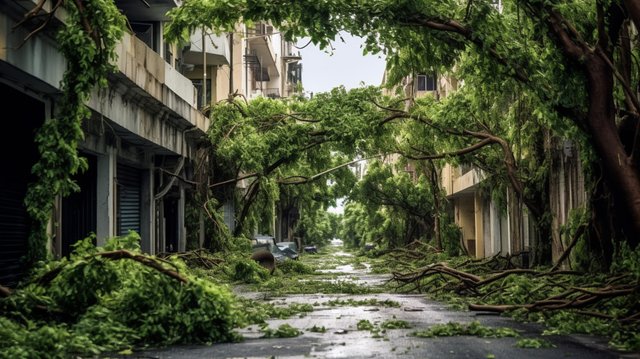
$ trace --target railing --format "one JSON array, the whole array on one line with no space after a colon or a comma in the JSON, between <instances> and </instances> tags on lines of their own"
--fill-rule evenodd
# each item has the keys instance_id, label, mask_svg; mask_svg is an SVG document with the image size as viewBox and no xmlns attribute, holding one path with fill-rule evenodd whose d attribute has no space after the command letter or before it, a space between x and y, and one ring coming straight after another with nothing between
<instances>
[{"instance_id":1,"label":"railing","mask_svg":"<svg viewBox=\"0 0 640 359\"><path fill-rule=\"evenodd\" d=\"M271 98L279 98L281 97L279 88L268 88L263 91L264 96Z\"/></svg>"}]
</instances>

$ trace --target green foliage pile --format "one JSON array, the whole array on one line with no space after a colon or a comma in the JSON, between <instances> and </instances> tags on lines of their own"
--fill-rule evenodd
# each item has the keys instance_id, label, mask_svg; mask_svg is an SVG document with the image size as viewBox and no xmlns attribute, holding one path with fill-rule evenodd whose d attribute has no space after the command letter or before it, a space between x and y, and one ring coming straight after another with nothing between
<instances>
[{"instance_id":1,"label":"green foliage pile","mask_svg":"<svg viewBox=\"0 0 640 359\"><path fill-rule=\"evenodd\" d=\"M281 325L275 330L266 326L262 327L261 330L264 338L287 338L296 337L302 334L302 331L298 329L293 327L287 323Z\"/></svg>"},{"instance_id":2,"label":"green foliage pile","mask_svg":"<svg viewBox=\"0 0 640 359\"><path fill-rule=\"evenodd\" d=\"M269 270L259 265L255 260L251 259L250 250L240 245L236 245L236 250L232 251L224 251L213 253L206 249L198 249L181 253L169 253L163 254L163 257L183 261L193 273L206 278L217 283L223 283L227 284L236 283L259 283L265 280L270 276ZM247 240L243 238L236 238L235 242L243 242Z\"/></svg>"},{"instance_id":3,"label":"green foliage pile","mask_svg":"<svg viewBox=\"0 0 640 359\"><path fill-rule=\"evenodd\" d=\"M344 294L367 294L380 292L380 288L374 288L358 284L346 279L339 279L323 278L315 276L310 278L297 278L273 277L257 285L257 290L267 292L275 296L290 294L314 294L318 293L329 294L337 293Z\"/></svg>"},{"instance_id":4,"label":"green foliage pile","mask_svg":"<svg viewBox=\"0 0 640 359\"><path fill-rule=\"evenodd\" d=\"M552 343L547 340L539 338L522 338L524 339L519 339L516 343L516 347L521 348L532 348L536 349L541 348L547 348L556 347Z\"/></svg>"},{"instance_id":5,"label":"green foliage pile","mask_svg":"<svg viewBox=\"0 0 640 359\"><path fill-rule=\"evenodd\" d=\"M299 275L310 275L315 273L315 269L308 265L298 260L287 260L277 266L277 269L286 275L296 274Z\"/></svg>"},{"instance_id":6,"label":"green foliage pile","mask_svg":"<svg viewBox=\"0 0 640 359\"><path fill-rule=\"evenodd\" d=\"M233 331L244 319L236 307L232 293L225 287L193 275L182 261L174 259L162 261L140 253L138 234L132 233L127 236L110 239L104 247L94 247L89 238L78 243L69 259L53 261L38 269L34 275L10 296L0 300L0 353L9 358L55 357L64 358L79 355L93 355L102 352L149 345L158 346L181 343L209 343L235 341L240 337ZM108 255L123 251L134 256L142 261L125 258L116 260ZM154 268L141 262L158 265Z\"/></svg>"},{"instance_id":7,"label":"green foliage pile","mask_svg":"<svg viewBox=\"0 0 640 359\"><path fill-rule=\"evenodd\" d=\"M279 306L271 303L239 297L238 300L238 304L243 308L243 312L245 316L246 323L251 324L265 324L267 319L272 318L283 319L291 317L295 315L303 316L307 313L314 311L313 305L307 304L293 303L287 306Z\"/></svg>"},{"instance_id":8,"label":"green foliage pile","mask_svg":"<svg viewBox=\"0 0 640 359\"><path fill-rule=\"evenodd\" d=\"M259 283L265 280L269 277L269 270L262 266L252 259L241 256L240 258L234 257L232 274L231 278L235 281L239 281L247 283Z\"/></svg>"},{"instance_id":9,"label":"green foliage pile","mask_svg":"<svg viewBox=\"0 0 640 359\"><path fill-rule=\"evenodd\" d=\"M320 326L314 325L313 327L306 329L310 332L319 333L324 333L327 331L326 327L322 326Z\"/></svg>"},{"instance_id":10,"label":"green foliage pile","mask_svg":"<svg viewBox=\"0 0 640 359\"><path fill-rule=\"evenodd\" d=\"M383 338L387 331L393 329L407 329L412 327L408 322L401 320L393 319L385 321L381 323L372 323L368 320L364 319L357 322L356 326L357 330L368 331L372 333L372 338Z\"/></svg>"},{"instance_id":11,"label":"green foliage pile","mask_svg":"<svg viewBox=\"0 0 640 359\"><path fill-rule=\"evenodd\" d=\"M339 299L331 300L323 304L330 306L374 306L389 307L398 308L401 306L400 303L392 300L379 300L375 298L366 299L358 300L351 298L345 300Z\"/></svg>"},{"instance_id":12,"label":"green foliage pile","mask_svg":"<svg viewBox=\"0 0 640 359\"><path fill-rule=\"evenodd\" d=\"M413 336L429 338L447 336L460 336L464 335L475 336L486 338L517 337L520 336L518 332L511 328L504 327L500 328L496 328L484 326L477 321L475 321L468 323L461 323L451 322L444 324L437 324L427 329L414 332L412 334Z\"/></svg>"},{"instance_id":13,"label":"green foliage pile","mask_svg":"<svg viewBox=\"0 0 640 359\"><path fill-rule=\"evenodd\" d=\"M363 320L359 320L356 327L358 331L359 330L365 330L369 331L374 329L374 325L368 320L364 319Z\"/></svg>"}]
</instances>

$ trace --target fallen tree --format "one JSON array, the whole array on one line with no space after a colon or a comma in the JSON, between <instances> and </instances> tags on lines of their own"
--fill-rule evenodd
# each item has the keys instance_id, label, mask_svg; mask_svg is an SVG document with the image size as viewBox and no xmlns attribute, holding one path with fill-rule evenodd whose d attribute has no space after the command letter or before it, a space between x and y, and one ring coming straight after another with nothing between
<instances>
[{"instance_id":1,"label":"fallen tree","mask_svg":"<svg viewBox=\"0 0 640 359\"><path fill-rule=\"evenodd\" d=\"M424 245L393 251L387 254L388 260L395 262L402 258L404 264L392 272L391 283L395 283L395 291L427 293L432 298L457 304L459 308L510 315L523 320L545 322L550 333L583 333L603 335L609 337L614 347L629 350L640 349L640 277L637 270L638 252L624 251L618 261L619 265L607 274L586 273L582 271L560 270L556 267L528 269L514 267L511 258L498 255L482 259L473 259L462 257L448 258Z\"/></svg>"},{"instance_id":2,"label":"fallen tree","mask_svg":"<svg viewBox=\"0 0 640 359\"><path fill-rule=\"evenodd\" d=\"M195 275L184 262L174 256L163 259L141 253L139 246L140 237L132 232L129 236L110 239L104 247L94 247L89 238L78 243L70 257L48 263L35 271L30 278L14 289L0 287L0 356L15 357L41 357L64 358L97 354L134 348L143 345L165 345L181 343L206 343L234 341L240 337L234 330L245 321L245 315L236 308L235 298L228 288Z\"/></svg>"}]
</instances>

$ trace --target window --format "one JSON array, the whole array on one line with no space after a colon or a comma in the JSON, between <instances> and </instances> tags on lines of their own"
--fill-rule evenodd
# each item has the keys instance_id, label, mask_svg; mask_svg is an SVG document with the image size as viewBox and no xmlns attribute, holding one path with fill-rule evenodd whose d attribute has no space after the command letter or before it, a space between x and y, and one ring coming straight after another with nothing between
<instances>
[{"instance_id":1,"label":"window","mask_svg":"<svg viewBox=\"0 0 640 359\"><path fill-rule=\"evenodd\" d=\"M303 64L295 62L297 63L292 63L288 64L288 68L287 79L288 82L294 84L301 82L302 65Z\"/></svg>"},{"instance_id":2,"label":"window","mask_svg":"<svg viewBox=\"0 0 640 359\"><path fill-rule=\"evenodd\" d=\"M159 53L161 48L160 43L160 26L158 22L130 22L131 29L134 31L136 37L142 41L150 48L155 52Z\"/></svg>"},{"instance_id":3,"label":"window","mask_svg":"<svg viewBox=\"0 0 640 359\"><path fill-rule=\"evenodd\" d=\"M208 105L211 100L211 80L209 79L206 80L206 91L207 89L206 99L203 99L203 83L202 79L198 79L194 80L191 80L197 92L197 107L201 110L204 106Z\"/></svg>"},{"instance_id":4,"label":"window","mask_svg":"<svg viewBox=\"0 0 640 359\"><path fill-rule=\"evenodd\" d=\"M418 75L417 78L417 90L420 91L436 91L436 85L435 76L433 75Z\"/></svg>"}]
</instances>

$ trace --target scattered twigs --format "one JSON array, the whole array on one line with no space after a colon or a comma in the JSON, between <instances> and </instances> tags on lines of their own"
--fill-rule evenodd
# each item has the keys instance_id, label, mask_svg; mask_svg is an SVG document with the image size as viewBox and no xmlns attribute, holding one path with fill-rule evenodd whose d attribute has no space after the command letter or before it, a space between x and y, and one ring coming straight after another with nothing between
<instances>
[{"instance_id":1,"label":"scattered twigs","mask_svg":"<svg viewBox=\"0 0 640 359\"><path fill-rule=\"evenodd\" d=\"M619 286L611 286L595 289L590 289L574 287L564 293L531 303L527 304L503 305L495 305L469 304L469 310L479 311L502 312L523 308L532 311L538 311L568 309L575 310L576 313L607 319L615 318L611 315L593 310L582 309L596 304L603 300L632 294L640 289L637 285L621 285ZM630 319L634 321L640 320L638 312L628 317L620 319L623 321Z\"/></svg>"}]
</instances>

